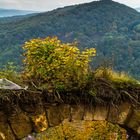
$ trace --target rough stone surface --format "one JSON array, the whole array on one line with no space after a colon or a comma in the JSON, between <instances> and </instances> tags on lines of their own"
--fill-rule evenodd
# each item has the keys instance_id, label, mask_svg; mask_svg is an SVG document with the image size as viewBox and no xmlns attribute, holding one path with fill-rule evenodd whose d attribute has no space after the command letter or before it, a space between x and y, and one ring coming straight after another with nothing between
<instances>
[{"instance_id":1,"label":"rough stone surface","mask_svg":"<svg viewBox=\"0 0 140 140\"><path fill-rule=\"evenodd\" d=\"M17 138L20 138L18 139L22 138L31 133L32 129L32 126L28 116L22 112L21 111L18 115L18 113L11 116L9 119L11 126L12 129Z\"/></svg>"},{"instance_id":2,"label":"rough stone surface","mask_svg":"<svg viewBox=\"0 0 140 140\"><path fill-rule=\"evenodd\" d=\"M41 132L46 130L49 126L48 125L48 121L46 117L46 113L45 112L41 112L43 113L33 116L31 116L32 121L35 133L36 132Z\"/></svg>"},{"instance_id":3,"label":"rough stone surface","mask_svg":"<svg viewBox=\"0 0 140 140\"><path fill-rule=\"evenodd\" d=\"M72 106L71 107L71 120L74 121L78 120L82 120L84 116L84 106L80 105L82 106L78 105L74 105Z\"/></svg>"},{"instance_id":4,"label":"rough stone surface","mask_svg":"<svg viewBox=\"0 0 140 140\"><path fill-rule=\"evenodd\" d=\"M140 134L140 125L137 130L137 133Z\"/></svg>"},{"instance_id":5,"label":"rough stone surface","mask_svg":"<svg viewBox=\"0 0 140 140\"><path fill-rule=\"evenodd\" d=\"M62 121L66 119L70 120L71 112L71 110L70 105L66 104L61 104L63 105L59 105L58 109L59 109L61 122Z\"/></svg>"},{"instance_id":6,"label":"rough stone surface","mask_svg":"<svg viewBox=\"0 0 140 140\"><path fill-rule=\"evenodd\" d=\"M29 134L34 131L35 132L39 132L47 131L54 128L49 128L52 127L63 126L56 130L59 132L57 133L61 132L65 139L65 133L67 133L65 129L68 129L63 125L71 123L73 124L82 131L83 128L79 125L81 121L88 122L88 121L93 122L93 120L99 121L103 121L107 120L108 122L112 122L116 124L121 124L128 127L132 129L136 132L140 134L140 109L132 109L131 105L127 103L124 103L119 106L113 107L114 106L109 107L99 106L88 108L87 107L83 105L79 105L57 104L52 104L54 105L48 104L48 105L44 107L40 106L34 109L35 113L31 110L30 110L32 113L23 112L20 108L21 107L16 107L8 117L3 113L5 112L0 112L0 140L11 140L20 139L27 136ZM49 135L53 135L52 131ZM71 128L70 130L70 134L72 132ZM90 131L93 132L94 130Z\"/></svg>"},{"instance_id":7,"label":"rough stone surface","mask_svg":"<svg viewBox=\"0 0 140 140\"><path fill-rule=\"evenodd\" d=\"M0 140L15 140L15 137L9 125L10 124L5 123L1 123L0 121Z\"/></svg>"},{"instance_id":8,"label":"rough stone surface","mask_svg":"<svg viewBox=\"0 0 140 140\"><path fill-rule=\"evenodd\" d=\"M127 119L128 116L131 111L131 105L128 103L124 103L117 108L119 108L118 113L119 111L119 114L117 122L119 124L124 124Z\"/></svg>"},{"instance_id":9,"label":"rough stone surface","mask_svg":"<svg viewBox=\"0 0 140 140\"><path fill-rule=\"evenodd\" d=\"M128 121L126 125L130 128L131 128L140 134L140 110L133 110L131 117L131 119L129 121L129 123Z\"/></svg>"},{"instance_id":10,"label":"rough stone surface","mask_svg":"<svg viewBox=\"0 0 140 140\"><path fill-rule=\"evenodd\" d=\"M47 113L48 123L49 121L49 126L54 126L59 125L62 121L60 115L61 117L61 114L58 108L58 106L50 106L50 107L46 109Z\"/></svg>"},{"instance_id":11,"label":"rough stone surface","mask_svg":"<svg viewBox=\"0 0 140 140\"><path fill-rule=\"evenodd\" d=\"M1 112L0 110L0 123L6 123L7 121L7 116L3 113L5 112Z\"/></svg>"},{"instance_id":12,"label":"rough stone surface","mask_svg":"<svg viewBox=\"0 0 140 140\"><path fill-rule=\"evenodd\" d=\"M15 137L8 123L7 122L7 116L2 112L0 112L0 140L15 140Z\"/></svg>"},{"instance_id":13,"label":"rough stone surface","mask_svg":"<svg viewBox=\"0 0 140 140\"><path fill-rule=\"evenodd\" d=\"M94 120L101 120L99 121L103 120L106 120L108 115L109 108L108 107L100 106L98 108L98 105L95 109L94 118Z\"/></svg>"},{"instance_id":14,"label":"rough stone surface","mask_svg":"<svg viewBox=\"0 0 140 140\"><path fill-rule=\"evenodd\" d=\"M90 107L90 108L86 106L85 105L84 114L84 120L86 121L90 121L94 120L94 116L93 118L94 115L95 109L94 107Z\"/></svg>"},{"instance_id":15,"label":"rough stone surface","mask_svg":"<svg viewBox=\"0 0 140 140\"><path fill-rule=\"evenodd\" d=\"M110 122L115 123L117 123L119 115L119 111L117 110L119 110L118 106L110 106L107 120Z\"/></svg>"},{"instance_id":16,"label":"rough stone surface","mask_svg":"<svg viewBox=\"0 0 140 140\"><path fill-rule=\"evenodd\" d=\"M3 78L1 79L0 80L0 89L6 89L15 90L24 89L22 87L16 84L11 81L7 80L9 79Z\"/></svg>"}]
</instances>

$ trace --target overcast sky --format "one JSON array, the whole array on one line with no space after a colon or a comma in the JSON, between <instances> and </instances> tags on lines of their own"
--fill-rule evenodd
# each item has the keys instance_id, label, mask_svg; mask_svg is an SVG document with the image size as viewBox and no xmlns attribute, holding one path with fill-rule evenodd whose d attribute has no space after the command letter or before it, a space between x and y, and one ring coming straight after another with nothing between
<instances>
[{"instance_id":1,"label":"overcast sky","mask_svg":"<svg viewBox=\"0 0 140 140\"><path fill-rule=\"evenodd\" d=\"M59 7L64 7L64 6L76 4L90 2L94 0L0 0L0 8L21 9L31 10L38 11L47 11L58 8ZM140 0L113 0L121 3L122 3L134 8L136 7L140 7Z\"/></svg>"}]
</instances>

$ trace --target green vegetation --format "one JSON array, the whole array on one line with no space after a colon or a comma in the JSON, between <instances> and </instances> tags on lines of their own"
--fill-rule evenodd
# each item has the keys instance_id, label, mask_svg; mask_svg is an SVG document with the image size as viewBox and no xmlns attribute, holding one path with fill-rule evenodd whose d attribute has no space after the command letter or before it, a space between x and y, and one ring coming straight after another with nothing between
<instances>
[{"instance_id":1,"label":"green vegetation","mask_svg":"<svg viewBox=\"0 0 140 140\"><path fill-rule=\"evenodd\" d=\"M0 67L3 67L9 60L15 62L18 64L22 65L21 61L23 57L21 55L23 51L21 46L22 46L24 42L29 40L33 38L52 36L56 36L64 42L72 42L76 39L78 43L78 47L82 50L84 48L96 48L97 51L97 55L93 61L93 67L95 68L101 65L107 65L112 66L114 70L119 71L124 71L130 75L134 76L135 78L140 79L140 68L139 70L140 62L140 33L139 29L140 19L140 14L136 11L124 5L111 1L97 1L95 2L79 5L71 6L36 15L30 17L18 19L10 22L9 23L10 19L5 23L0 22Z\"/></svg>"},{"instance_id":2,"label":"green vegetation","mask_svg":"<svg viewBox=\"0 0 140 140\"><path fill-rule=\"evenodd\" d=\"M64 122L64 123L59 125L55 127L50 128L46 131L43 132L39 134L36 134L36 139L39 140L65 140L63 139L72 140L126 140L126 132L124 129L117 125L114 125L108 122L104 121L81 121L77 122ZM76 127L79 126L81 127Z\"/></svg>"},{"instance_id":3,"label":"green vegetation","mask_svg":"<svg viewBox=\"0 0 140 140\"><path fill-rule=\"evenodd\" d=\"M63 98L67 101L66 93L70 94L69 101L73 100L76 101L83 98L83 93L85 97L84 100L96 98L95 103L103 102L108 104L108 100L103 98L109 98L113 102L117 104L122 101L127 100L131 100L135 103L139 102L137 98L140 86L140 82L136 80L124 73L119 73L115 72L110 68L106 68L102 67L97 69L98 70L93 70L90 66L90 62L92 57L96 55L96 50L93 48L87 49L84 51L80 51L77 47L77 43L63 43L55 37L48 37L44 39L33 39L25 43L23 47L25 51L24 54L25 59L24 60L25 68L22 74L17 74L14 70L14 66L10 63L7 67L5 71L3 69L0 73L0 78L4 77L17 83L22 84L23 83L29 86L29 89L49 92L53 95L58 94L56 95Z\"/></svg>"},{"instance_id":4,"label":"green vegetation","mask_svg":"<svg viewBox=\"0 0 140 140\"><path fill-rule=\"evenodd\" d=\"M109 81L116 83L122 83L133 84L137 85L140 84L140 82L133 78L129 76L125 73L123 72L118 72L120 73L114 72L111 68L107 68L101 67L102 68L98 68L94 73L94 77L97 78L103 78Z\"/></svg>"},{"instance_id":5,"label":"green vegetation","mask_svg":"<svg viewBox=\"0 0 140 140\"><path fill-rule=\"evenodd\" d=\"M17 72L17 70L16 66L13 66L15 65L11 62L10 62L2 69L0 69L0 80L2 78L6 78L14 82L19 84L23 83L20 73Z\"/></svg>"},{"instance_id":6,"label":"green vegetation","mask_svg":"<svg viewBox=\"0 0 140 140\"><path fill-rule=\"evenodd\" d=\"M140 82L136 80L124 73L118 73L109 68L105 68L101 67L96 70L91 69L90 66L91 57L95 56L96 51L93 47L84 51L80 51L77 47L76 43L71 44L67 43L63 43L55 37L51 38L52 37L48 37L44 39L33 39L25 43L23 47L25 51L24 53L25 59L24 58L25 68L23 72L22 71L22 75L16 76L15 75L14 71L8 70L7 78L13 81L19 80L21 80L20 85L26 86L21 83L28 85L29 89L35 92L43 92L43 96L48 96L49 94L55 97L55 99L67 102L77 102L81 101L87 103L94 101L94 104L108 104L112 103L115 104L119 104L125 101L131 102L134 104L139 104L139 100L138 95L139 97ZM26 97L32 98L29 96L34 96L39 99L41 95L30 95L30 94ZM45 95L44 94L43 90L45 91Z\"/></svg>"},{"instance_id":7,"label":"green vegetation","mask_svg":"<svg viewBox=\"0 0 140 140\"><path fill-rule=\"evenodd\" d=\"M42 86L44 82L45 84L45 88L54 89L71 89L84 87L85 84L87 80L89 73L89 63L91 59L92 56L95 56L96 52L97 51L93 48L84 50L86 51L79 52L81 51L77 48L76 44L71 44L63 43L55 37L53 38L47 37L49 38L41 39L35 39L31 40L28 42L26 42L23 48L26 49L24 63L25 61L25 70L23 74L24 78L31 83L33 82L34 83L39 86L41 85Z\"/></svg>"}]
</instances>

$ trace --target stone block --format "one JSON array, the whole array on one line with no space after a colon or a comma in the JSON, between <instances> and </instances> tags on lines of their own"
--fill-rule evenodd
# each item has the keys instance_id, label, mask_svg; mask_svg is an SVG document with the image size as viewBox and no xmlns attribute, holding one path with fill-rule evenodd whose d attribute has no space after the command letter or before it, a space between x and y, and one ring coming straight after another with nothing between
<instances>
[{"instance_id":1,"label":"stone block","mask_svg":"<svg viewBox=\"0 0 140 140\"><path fill-rule=\"evenodd\" d=\"M84 106L80 105L82 106L78 105L75 105L71 106L71 119L72 121L83 120L84 114Z\"/></svg>"},{"instance_id":2,"label":"stone block","mask_svg":"<svg viewBox=\"0 0 140 140\"><path fill-rule=\"evenodd\" d=\"M95 108L94 107L90 107L90 108L86 106L85 105L84 114L84 120L86 121L90 121L94 120L94 116Z\"/></svg>"},{"instance_id":3,"label":"stone block","mask_svg":"<svg viewBox=\"0 0 140 140\"><path fill-rule=\"evenodd\" d=\"M107 107L102 106L98 106L95 108L94 119L95 120L97 120L102 121L107 119L109 108Z\"/></svg>"},{"instance_id":4,"label":"stone block","mask_svg":"<svg viewBox=\"0 0 140 140\"><path fill-rule=\"evenodd\" d=\"M130 128L139 133L140 135L140 110L133 110L129 120L125 125Z\"/></svg>"},{"instance_id":5,"label":"stone block","mask_svg":"<svg viewBox=\"0 0 140 140\"><path fill-rule=\"evenodd\" d=\"M11 126L12 129L17 138L20 139L26 136L31 133L32 129L32 126L30 120L28 116L22 112L15 114L10 117L9 119Z\"/></svg>"},{"instance_id":6,"label":"stone block","mask_svg":"<svg viewBox=\"0 0 140 140\"><path fill-rule=\"evenodd\" d=\"M140 136L140 125L137 130L137 132Z\"/></svg>"},{"instance_id":7,"label":"stone block","mask_svg":"<svg viewBox=\"0 0 140 140\"><path fill-rule=\"evenodd\" d=\"M4 112L0 111L0 122L6 123L7 121L7 117Z\"/></svg>"},{"instance_id":8,"label":"stone block","mask_svg":"<svg viewBox=\"0 0 140 140\"><path fill-rule=\"evenodd\" d=\"M107 120L108 121L112 123L117 123L119 115L119 111L117 110L119 110L117 106L110 106Z\"/></svg>"},{"instance_id":9,"label":"stone block","mask_svg":"<svg viewBox=\"0 0 140 140\"><path fill-rule=\"evenodd\" d=\"M119 112L117 123L120 124L124 124L125 122L125 120L126 122L128 118L130 113L131 113L131 105L128 103L124 103L119 106L118 107L118 114Z\"/></svg>"},{"instance_id":10,"label":"stone block","mask_svg":"<svg viewBox=\"0 0 140 140\"><path fill-rule=\"evenodd\" d=\"M46 117L46 113L45 112L41 112L43 113L33 116L31 116L32 124L33 122L33 127L36 133L37 132L41 132L46 130L47 128L48 130L48 121Z\"/></svg>"},{"instance_id":11,"label":"stone block","mask_svg":"<svg viewBox=\"0 0 140 140\"><path fill-rule=\"evenodd\" d=\"M9 125L10 124L0 122L0 140L16 140L15 136L12 131Z\"/></svg>"},{"instance_id":12,"label":"stone block","mask_svg":"<svg viewBox=\"0 0 140 140\"><path fill-rule=\"evenodd\" d=\"M59 104L58 110L59 108L60 116L61 121L66 120L64 119L70 120L71 112L71 110L70 105L66 104L61 104L60 106Z\"/></svg>"},{"instance_id":13,"label":"stone block","mask_svg":"<svg viewBox=\"0 0 140 140\"><path fill-rule=\"evenodd\" d=\"M61 117L61 114L59 110L59 107L57 106L50 106L46 109L48 121L49 122L49 126L54 126L59 125L62 121L60 115Z\"/></svg>"},{"instance_id":14,"label":"stone block","mask_svg":"<svg viewBox=\"0 0 140 140\"><path fill-rule=\"evenodd\" d=\"M7 122L7 118L5 114L2 112L0 112L0 140L15 140L15 137L12 131L12 130Z\"/></svg>"}]
</instances>

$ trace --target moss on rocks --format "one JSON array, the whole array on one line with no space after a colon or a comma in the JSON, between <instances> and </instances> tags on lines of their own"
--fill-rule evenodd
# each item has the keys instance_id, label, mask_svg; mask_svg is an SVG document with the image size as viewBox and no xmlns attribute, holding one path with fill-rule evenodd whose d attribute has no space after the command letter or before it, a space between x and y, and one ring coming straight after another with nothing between
<instances>
[{"instance_id":1,"label":"moss on rocks","mask_svg":"<svg viewBox=\"0 0 140 140\"><path fill-rule=\"evenodd\" d=\"M117 125L114 125L105 121L78 121L72 122L64 121L63 123L58 126L50 128L46 131L36 135L36 139L39 140L66 140L64 139L71 140L107 140L126 140L126 131Z\"/></svg>"}]
</instances>

